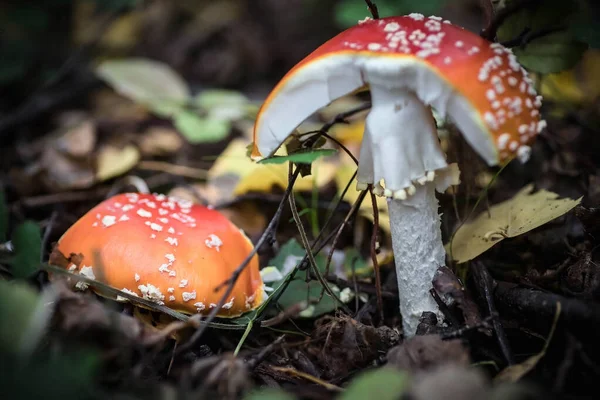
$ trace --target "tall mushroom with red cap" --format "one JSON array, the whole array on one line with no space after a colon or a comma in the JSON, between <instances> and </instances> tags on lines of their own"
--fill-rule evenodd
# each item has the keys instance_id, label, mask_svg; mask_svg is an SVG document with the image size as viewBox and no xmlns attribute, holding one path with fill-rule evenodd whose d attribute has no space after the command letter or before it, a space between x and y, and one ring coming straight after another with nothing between
<instances>
[{"instance_id":1,"label":"tall mushroom with red cap","mask_svg":"<svg viewBox=\"0 0 600 400\"><path fill-rule=\"evenodd\" d=\"M445 264L445 252L441 238L436 191L445 191L451 184L458 184L458 167L448 164L441 148L430 106L434 107L443 117L448 116L461 130L467 141L490 166L504 163L515 157L525 163L531 151L529 145L546 124L540 117L541 97L537 95L527 74L510 50L497 43L491 43L475 34L438 17L412 14L373 20L368 18L326 42L289 71L268 96L257 117L254 130L253 160L272 155L298 124L320 108L334 100L367 85L372 97L372 107L367 117L358 166L358 190L373 184L376 194L388 197L389 210L403 324L405 335L414 336L422 311L440 312L429 292L438 267Z\"/></svg>"}]
</instances>

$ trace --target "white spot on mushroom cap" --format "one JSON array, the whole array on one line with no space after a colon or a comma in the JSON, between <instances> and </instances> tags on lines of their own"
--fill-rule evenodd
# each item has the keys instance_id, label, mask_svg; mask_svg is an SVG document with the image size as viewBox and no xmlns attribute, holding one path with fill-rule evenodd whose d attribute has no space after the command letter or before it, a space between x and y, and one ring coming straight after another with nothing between
<instances>
[{"instance_id":1,"label":"white spot on mushroom cap","mask_svg":"<svg viewBox=\"0 0 600 400\"><path fill-rule=\"evenodd\" d=\"M384 28L385 33L386 32L395 32L399 30L400 29L400 25L398 23L394 22L390 22L389 24L388 22Z\"/></svg>"},{"instance_id":2,"label":"white spot on mushroom cap","mask_svg":"<svg viewBox=\"0 0 600 400\"><path fill-rule=\"evenodd\" d=\"M178 246L178 238L168 237L164 240L171 245L176 246Z\"/></svg>"},{"instance_id":3,"label":"white spot on mushroom cap","mask_svg":"<svg viewBox=\"0 0 600 400\"><path fill-rule=\"evenodd\" d=\"M498 149L502 150L506 149L506 147L508 144L511 138L511 135L508 133L504 133L498 137L497 141Z\"/></svg>"},{"instance_id":4,"label":"white spot on mushroom cap","mask_svg":"<svg viewBox=\"0 0 600 400\"><path fill-rule=\"evenodd\" d=\"M149 283L145 285L139 285L138 288L142 294L143 298L154 302L158 304L164 304L163 301L165 297L162 293L159 288Z\"/></svg>"},{"instance_id":5,"label":"white spot on mushroom cap","mask_svg":"<svg viewBox=\"0 0 600 400\"><path fill-rule=\"evenodd\" d=\"M182 279L179 284L179 287L182 288L186 287L188 284L188 280L186 279Z\"/></svg>"},{"instance_id":6,"label":"white spot on mushroom cap","mask_svg":"<svg viewBox=\"0 0 600 400\"><path fill-rule=\"evenodd\" d=\"M223 304L222 308L225 309L231 309L233 307L234 303L235 297L232 297L228 303Z\"/></svg>"},{"instance_id":7,"label":"white spot on mushroom cap","mask_svg":"<svg viewBox=\"0 0 600 400\"><path fill-rule=\"evenodd\" d=\"M220 251L220 246L224 245L223 244L222 240L216 235L211 233L205 241L205 245L209 248L214 248L218 251Z\"/></svg>"},{"instance_id":8,"label":"white spot on mushroom cap","mask_svg":"<svg viewBox=\"0 0 600 400\"><path fill-rule=\"evenodd\" d=\"M159 232L163 230L163 226L160 225L155 223L151 223L150 226L151 229Z\"/></svg>"},{"instance_id":9,"label":"white spot on mushroom cap","mask_svg":"<svg viewBox=\"0 0 600 400\"><path fill-rule=\"evenodd\" d=\"M142 208L139 208L136 212L137 215L144 218L148 218L152 217L152 213L151 212L146 210Z\"/></svg>"},{"instance_id":10,"label":"white spot on mushroom cap","mask_svg":"<svg viewBox=\"0 0 600 400\"><path fill-rule=\"evenodd\" d=\"M101 218L103 219L101 221L104 227L109 227L115 224L116 222L116 217L111 215L107 215Z\"/></svg>"},{"instance_id":11,"label":"white spot on mushroom cap","mask_svg":"<svg viewBox=\"0 0 600 400\"><path fill-rule=\"evenodd\" d=\"M520 146L517 152L517 156L522 163L524 163L528 161L530 157L531 153L531 147L525 145L521 145L523 146Z\"/></svg>"},{"instance_id":12,"label":"white spot on mushroom cap","mask_svg":"<svg viewBox=\"0 0 600 400\"><path fill-rule=\"evenodd\" d=\"M204 303L202 302L197 302L193 305L197 308L197 312L201 312L202 311L206 308Z\"/></svg>"},{"instance_id":13,"label":"white spot on mushroom cap","mask_svg":"<svg viewBox=\"0 0 600 400\"><path fill-rule=\"evenodd\" d=\"M196 291L191 291L193 292L182 292L182 298L184 302L186 302L188 301L196 298Z\"/></svg>"}]
</instances>

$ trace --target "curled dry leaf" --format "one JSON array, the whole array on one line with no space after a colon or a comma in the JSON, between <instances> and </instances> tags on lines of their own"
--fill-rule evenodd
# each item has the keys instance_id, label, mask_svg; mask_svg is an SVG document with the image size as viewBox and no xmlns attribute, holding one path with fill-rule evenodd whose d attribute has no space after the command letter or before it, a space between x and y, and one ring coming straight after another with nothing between
<instances>
[{"instance_id":1,"label":"curled dry leaf","mask_svg":"<svg viewBox=\"0 0 600 400\"><path fill-rule=\"evenodd\" d=\"M132 145L127 145L121 148L111 145L102 147L97 156L97 162L96 179L99 181L104 181L126 173L134 167L140 161L140 154L138 148Z\"/></svg>"},{"instance_id":2,"label":"curled dry leaf","mask_svg":"<svg viewBox=\"0 0 600 400\"><path fill-rule=\"evenodd\" d=\"M53 147L49 147L44 150L39 165L41 169L41 178L47 188L52 191L56 191L87 188L94 184L95 178L93 169L89 162L85 160L76 160L62 153Z\"/></svg>"},{"instance_id":3,"label":"curled dry leaf","mask_svg":"<svg viewBox=\"0 0 600 400\"><path fill-rule=\"evenodd\" d=\"M150 156L162 156L172 154L178 151L183 146L183 140L179 134L174 129L167 127L162 127L159 126L155 127L151 127L142 134L137 141L139 148L143 155Z\"/></svg>"},{"instance_id":4,"label":"curled dry leaf","mask_svg":"<svg viewBox=\"0 0 600 400\"><path fill-rule=\"evenodd\" d=\"M83 158L90 155L93 150L96 143L96 125L93 119L85 115L69 113L63 116L62 124L67 131L58 137L54 143L56 149L74 158Z\"/></svg>"},{"instance_id":5,"label":"curled dry leaf","mask_svg":"<svg viewBox=\"0 0 600 400\"><path fill-rule=\"evenodd\" d=\"M492 206L488 212L484 212L470 222L464 224L457 230L451 242L451 249L448 250L453 259L461 263L475 258L505 238L514 237L520 235L538 227L566 213L579 204L582 198L574 200L570 199L558 199L559 195L545 190L541 190L532 194L533 185L528 185L509 200Z\"/></svg>"},{"instance_id":6,"label":"curled dry leaf","mask_svg":"<svg viewBox=\"0 0 600 400\"><path fill-rule=\"evenodd\" d=\"M388 363L398 368L412 372L430 370L438 366L448 364L454 364L460 366L468 366L470 362L470 357L468 351L459 339L448 340L444 341L439 335L424 335L420 336L415 336L407 340L402 344L391 349L388 353Z\"/></svg>"}]
</instances>

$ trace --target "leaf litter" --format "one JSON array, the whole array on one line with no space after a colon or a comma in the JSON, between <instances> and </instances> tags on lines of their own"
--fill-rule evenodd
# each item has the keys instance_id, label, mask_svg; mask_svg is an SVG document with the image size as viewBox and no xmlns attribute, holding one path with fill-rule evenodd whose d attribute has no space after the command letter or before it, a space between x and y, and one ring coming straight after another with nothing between
<instances>
[{"instance_id":1,"label":"leaf litter","mask_svg":"<svg viewBox=\"0 0 600 400\"><path fill-rule=\"evenodd\" d=\"M8 189L0 207L0 297L0 337L3 363L0 390L38 397L83 398L89 393L136 398L166 398L182 392L189 396L233 398L362 398L366 397L431 399L502 398L500 394L524 389L505 382L533 382L537 395L549 386L566 393L582 393L596 377L591 355L598 344L573 328L568 334L555 321L550 334L524 315L519 307L539 307L542 320L556 303L520 304L507 310L509 292L498 296L493 286L520 285L578 303L561 311L567 321L575 309L596 310L598 243L594 219L600 170L593 155L598 146L589 117L594 114L593 59L587 54L574 71L557 71L572 65L581 49L569 32L558 40L533 40L514 49L518 57L535 71L558 73L532 76L548 96L548 115L555 117L547 136L534 149L529 172L512 163L488 189L490 171L478 182L465 182L472 189L439 195L444 226L455 260L463 263L442 268L433 283L449 324L441 328L422 320L424 335L404 341L400 328L394 270L389 247L389 219L385 202L378 198L379 224L375 252L381 266L384 320L377 319L370 242L373 226L373 207L368 197L358 208L358 218L343 219L360 196L349 182L357 168L345 149L358 156L366 112L362 110L329 131L345 148L321 139L315 148L302 148L300 140L262 166L246 158L253 120L262 100L255 92L199 86L190 76L214 76L209 85L239 81L265 66L264 40L243 56L235 50L255 40L251 32L262 24L247 15L241 24L230 24L243 8L235 1L217 5L199 2L191 19L182 18L191 11L174 4L155 4L118 17L97 46L123 52L124 58L103 57L95 71L109 86L92 90L84 106L53 111L54 119L23 141L1 150L11 169L1 183ZM314 243L316 266L336 296L344 300L347 313L322 288L305 259L306 250L299 240L292 216L287 208L259 254L274 300L266 308L233 321L215 321L193 346L185 346L203 322L193 318L172 319L152 304L122 303L69 289L79 280L95 285L80 275L47 280L47 259L53 244L70 224L107 194L126 189L136 180L155 190L218 207L255 242L262 236L288 186L290 162L305 166L292 191L309 244ZM344 112L368 102L366 93L354 93L320 111L302 126L297 136L304 138ZM477 258L489 268L497 311L486 317L489 299L477 295L468 261ZM518 363L509 366L495 340L497 322L504 326ZM78 42L94 38L81 22L100 9L77 2ZM143 46L128 54L137 41L129 35L157 34L144 40L172 52L145 57ZM463 224L475 199L487 195L488 210ZM183 39L171 42L174 33L164 23L174 17ZM439 131L444 150L453 138L447 125ZM335 245L322 239L346 223ZM27 349L28 359L18 355L3 356L18 348ZM26 371L38 385L16 379ZM284 25L273 40L286 42ZM536 23L552 20L552 14L541 13ZM325 267L330 250L334 257L327 275ZM542 351L530 343L545 339ZM533 193L529 182L546 189ZM233 40L221 27L237 33ZM519 31L519 21L506 21ZM289 53L304 54L293 45ZM582 109L565 106L564 99ZM341 207L333 208L343 193ZM278 54L280 62L290 55Z\"/></svg>"}]
</instances>

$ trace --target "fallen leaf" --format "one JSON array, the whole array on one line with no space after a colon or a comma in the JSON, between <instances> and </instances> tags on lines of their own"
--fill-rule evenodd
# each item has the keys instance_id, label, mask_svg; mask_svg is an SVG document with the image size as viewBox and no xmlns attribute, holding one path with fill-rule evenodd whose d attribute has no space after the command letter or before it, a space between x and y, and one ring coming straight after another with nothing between
<instances>
[{"instance_id":1,"label":"fallen leaf","mask_svg":"<svg viewBox=\"0 0 600 400\"><path fill-rule=\"evenodd\" d=\"M84 115L78 114L70 114L72 115L63 116L63 120L61 124L66 131L56 139L54 145L56 149L69 155L76 158L82 158L90 155L96 143L96 129L95 122L90 118Z\"/></svg>"},{"instance_id":2,"label":"fallen leaf","mask_svg":"<svg viewBox=\"0 0 600 400\"><path fill-rule=\"evenodd\" d=\"M544 345L542 349L539 353L528 358L523 362L519 364L510 365L500 372L493 380L498 383L503 382L515 382L519 380L532 370L545 355L550 342L554 334L561 312L561 303L557 301L555 314L552 326Z\"/></svg>"},{"instance_id":3,"label":"fallen leaf","mask_svg":"<svg viewBox=\"0 0 600 400\"><path fill-rule=\"evenodd\" d=\"M506 238L520 235L538 227L566 213L579 204L582 198L576 200L568 199L558 199L558 194L544 190L531 194L534 185L528 185L511 199L493 206L487 211L482 213L472 221L464 224L457 230L451 242L452 247L449 251L453 259L460 263L465 262L474 258L486 251L497 243Z\"/></svg>"},{"instance_id":4,"label":"fallen leaf","mask_svg":"<svg viewBox=\"0 0 600 400\"><path fill-rule=\"evenodd\" d=\"M334 125L330 131L331 135L344 144L353 143L361 143L363 137L365 126L365 120L359 120L346 124L340 124Z\"/></svg>"},{"instance_id":5,"label":"fallen leaf","mask_svg":"<svg viewBox=\"0 0 600 400\"><path fill-rule=\"evenodd\" d=\"M442 365L452 364L467 367L471 362L469 353L467 349L462 343L460 339L442 340L441 336L432 334L415 336L405 341L400 345L390 349L387 356L389 365L413 373L418 371L431 370Z\"/></svg>"},{"instance_id":6,"label":"fallen leaf","mask_svg":"<svg viewBox=\"0 0 600 400\"><path fill-rule=\"evenodd\" d=\"M139 58L120 59L102 62L96 69L96 73L119 93L137 102L145 105L160 115L170 116L179 111L189 102L190 93L186 83L179 75L166 64L154 60Z\"/></svg>"},{"instance_id":7,"label":"fallen leaf","mask_svg":"<svg viewBox=\"0 0 600 400\"><path fill-rule=\"evenodd\" d=\"M227 137L231 130L231 126L230 122L225 120L202 117L195 113L190 111L184 111L177 113L174 117L174 124L179 131L190 143L194 144L210 142L217 142Z\"/></svg>"},{"instance_id":8,"label":"fallen leaf","mask_svg":"<svg viewBox=\"0 0 600 400\"><path fill-rule=\"evenodd\" d=\"M63 190L88 188L93 185L95 181L95 177L93 169L89 162L85 160L75 160L62 153L52 146L48 146L43 151L39 166L42 171L42 179L46 188L55 192Z\"/></svg>"},{"instance_id":9,"label":"fallen leaf","mask_svg":"<svg viewBox=\"0 0 600 400\"><path fill-rule=\"evenodd\" d=\"M152 156L162 156L172 154L178 151L183 146L183 141L179 134L174 129L166 127L162 127L151 127L140 136L137 142L139 148L143 155Z\"/></svg>"},{"instance_id":10,"label":"fallen leaf","mask_svg":"<svg viewBox=\"0 0 600 400\"><path fill-rule=\"evenodd\" d=\"M229 177L235 181L233 195L237 196L252 192L260 192L265 193L270 192L274 187L285 189L288 183L288 163L263 165L253 162L246 154L247 141L243 139L234 139L216 161L209 172L209 184L215 184L219 180ZM312 191L315 185L319 188L323 187L333 180L337 166L333 160L317 159L312 165L312 175L298 178L294 186L294 191L298 192L305 191ZM282 148L278 154L285 154Z\"/></svg>"},{"instance_id":11,"label":"fallen leaf","mask_svg":"<svg viewBox=\"0 0 600 400\"><path fill-rule=\"evenodd\" d=\"M132 169L140 161L140 153L137 147L131 145L127 145L121 148L110 146L105 146L101 148L97 156L97 162L96 179L99 181L104 181L121 175Z\"/></svg>"}]
</instances>

